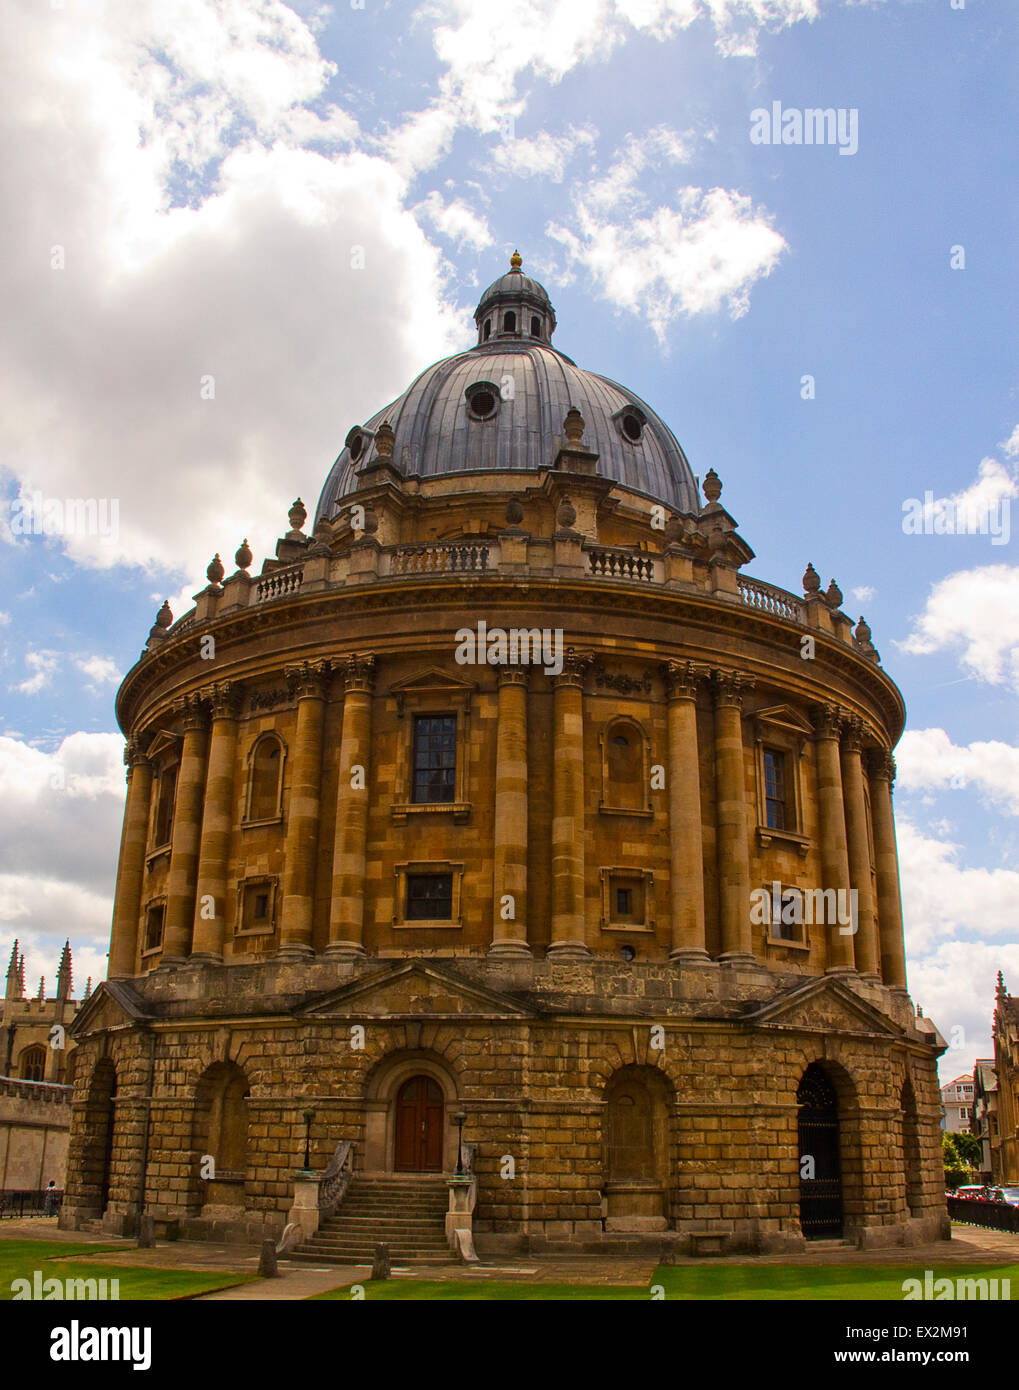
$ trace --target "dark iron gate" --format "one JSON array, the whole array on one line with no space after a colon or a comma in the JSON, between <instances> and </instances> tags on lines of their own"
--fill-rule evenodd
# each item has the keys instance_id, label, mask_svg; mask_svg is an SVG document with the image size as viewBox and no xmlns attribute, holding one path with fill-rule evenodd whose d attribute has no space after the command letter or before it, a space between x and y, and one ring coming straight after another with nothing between
<instances>
[{"instance_id":1,"label":"dark iron gate","mask_svg":"<svg viewBox=\"0 0 1019 1390\"><path fill-rule=\"evenodd\" d=\"M821 1067L815 1063L807 1068L797 1090L798 1116L798 1147L800 1167L800 1218L803 1234L808 1239L841 1237L843 1233L843 1210L840 1157L838 1098L832 1083Z\"/></svg>"}]
</instances>

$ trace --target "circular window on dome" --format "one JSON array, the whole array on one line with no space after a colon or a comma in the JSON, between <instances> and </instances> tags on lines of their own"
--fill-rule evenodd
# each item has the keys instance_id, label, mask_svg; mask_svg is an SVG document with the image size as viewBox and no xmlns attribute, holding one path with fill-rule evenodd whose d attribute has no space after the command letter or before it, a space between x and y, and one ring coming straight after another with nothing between
<instances>
[{"instance_id":1,"label":"circular window on dome","mask_svg":"<svg viewBox=\"0 0 1019 1390\"><path fill-rule=\"evenodd\" d=\"M354 427L349 432L345 440L345 444L349 452L352 462L357 462L365 450L366 438L364 432L358 427Z\"/></svg>"},{"instance_id":2,"label":"circular window on dome","mask_svg":"<svg viewBox=\"0 0 1019 1390\"><path fill-rule=\"evenodd\" d=\"M490 382L482 381L474 383L466 388L465 393L469 413L473 418L481 420L488 419L497 413L500 396L498 387Z\"/></svg>"},{"instance_id":3,"label":"circular window on dome","mask_svg":"<svg viewBox=\"0 0 1019 1390\"><path fill-rule=\"evenodd\" d=\"M627 406L615 416L616 424L624 439L633 445L641 441L646 424L646 418L642 411L632 406Z\"/></svg>"}]
</instances>

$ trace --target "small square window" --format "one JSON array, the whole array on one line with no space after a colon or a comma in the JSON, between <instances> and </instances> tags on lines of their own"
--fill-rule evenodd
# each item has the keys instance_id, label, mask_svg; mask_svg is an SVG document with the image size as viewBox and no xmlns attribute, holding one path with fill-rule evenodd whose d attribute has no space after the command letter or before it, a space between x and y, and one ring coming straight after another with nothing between
<instances>
[{"instance_id":1,"label":"small square window","mask_svg":"<svg viewBox=\"0 0 1019 1390\"><path fill-rule=\"evenodd\" d=\"M269 896L267 892L264 892L255 894L254 916L255 920L264 920L268 918L269 900Z\"/></svg>"},{"instance_id":2,"label":"small square window","mask_svg":"<svg viewBox=\"0 0 1019 1390\"><path fill-rule=\"evenodd\" d=\"M406 881L406 921L443 921L452 919L453 877L451 873L433 874L408 874Z\"/></svg>"},{"instance_id":3,"label":"small square window","mask_svg":"<svg viewBox=\"0 0 1019 1390\"><path fill-rule=\"evenodd\" d=\"M616 888L616 915L620 918L628 916L633 912L632 904L633 890L629 888Z\"/></svg>"}]
</instances>

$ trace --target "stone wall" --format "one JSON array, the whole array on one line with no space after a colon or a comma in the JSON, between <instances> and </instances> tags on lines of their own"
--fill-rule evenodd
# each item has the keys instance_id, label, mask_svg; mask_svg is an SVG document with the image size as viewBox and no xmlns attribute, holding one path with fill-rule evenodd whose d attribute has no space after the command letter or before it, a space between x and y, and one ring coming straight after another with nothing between
<instances>
[{"instance_id":1,"label":"stone wall","mask_svg":"<svg viewBox=\"0 0 1019 1390\"><path fill-rule=\"evenodd\" d=\"M0 1190L39 1190L47 1187L52 1179L58 1188L63 1188L71 1114L71 1087L0 1078Z\"/></svg>"}]
</instances>

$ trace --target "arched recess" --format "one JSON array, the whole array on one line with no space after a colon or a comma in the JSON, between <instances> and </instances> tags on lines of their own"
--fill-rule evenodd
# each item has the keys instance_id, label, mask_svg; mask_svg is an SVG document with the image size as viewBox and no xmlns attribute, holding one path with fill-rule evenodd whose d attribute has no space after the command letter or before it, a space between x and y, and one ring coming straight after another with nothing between
<instances>
[{"instance_id":1,"label":"arched recess","mask_svg":"<svg viewBox=\"0 0 1019 1390\"><path fill-rule=\"evenodd\" d=\"M457 1082L446 1061L436 1053L420 1050L403 1050L383 1058L368 1075L365 1091L365 1130L363 1168L367 1174L389 1174L409 1170L406 1165L407 1155L403 1155L404 1167L398 1167L397 1140L398 1106L411 1102L420 1108L419 1119L428 1123L430 1114L441 1127L439 1169L425 1167L416 1171L439 1171L450 1173L455 1170L457 1157L457 1129L452 1117L461 1107ZM409 1083L416 1080L422 1083L413 1096L408 1096ZM471 1142L469 1111L463 1140Z\"/></svg>"},{"instance_id":2,"label":"arched recess","mask_svg":"<svg viewBox=\"0 0 1019 1390\"><path fill-rule=\"evenodd\" d=\"M17 1071L21 1079L32 1081L44 1081L47 1056L46 1047L36 1044L24 1048L20 1054Z\"/></svg>"},{"instance_id":3,"label":"arched recess","mask_svg":"<svg viewBox=\"0 0 1019 1390\"><path fill-rule=\"evenodd\" d=\"M245 1182L248 1168L249 1127L248 1104L250 1089L246 1072L234 1062L220 1061L206 1068L197 1084L192 1129L193 1170L191 1205L243 1207Z\"/></svg>"},{"instance_id":4,"label":"arched recess","mask_svg":"<svg viewBox=\"0 0 1019 1390\"><path fill-rule=\"evenodd\" d=\"M668 1223L669 1147L669 1120L673 1096L670 1085L662 1072L653 1066L627 1065L616 1071L605 1085L603 1135L603 1206L606 1230L630 1231L667 1229Z\"/></svg>"},{"instance_id":5,"label":"arched recess","mask_svg":"<svg viewBox=\"0 0 1019 1390\"><path fill-rule=\"evenodd\" d=\"M922 1162L919 1136L919 1118L916 1098L911 1079L906 1076L900 1094L903 1189L906 1206L910 1216L921 1216L923 1204Z\"/></svg>"},{"instance_id":6,"label":"arched recess","mask_svg":"<svg viewBox=\"0 0 1019 1390\"><path fill-rule=\"evenodd\" d=\"M115 1066L110 1058L101 1058L95 1065L88 1083L83 1124L84 1140L81 1157L81 1203L85 1217L101 1217L109 1205L113 1176L113 1159L116 1134L115 1105L117 1090L117 1075Z\"/></svg>"},{"instance_id":7,"label":"arched recess","mask_svg":"<svg viewBox=\"0 0 1019 1390\"><path fill-rule=\"evenodd\" d=\"M258 823L280 819L282 813L283 775L286 752L282 739L275 732L269 731L257 737L248 754L248 773L245 812L245 821Z\"/></svg>"},{"instance_id":8,"label":"arched recess","mask_svg":"<svg viewBox=\"0 0 1019 1390\"><path fill-rule=\"evenodd\" d=\"M603 812L650 812L649 742L646 732L636 720L628 716L620 716L613 720L600 735L602 774L602 794L600 808Z\"/></svg>"},{"instance_id":9,"label":"arched recess","mask_svg":"<svg viewBox=\"0 0 1019 1390\"><path fill-rule=\"evenodd\" d=\"M797 1159L799 1190L799 1216L802 1232L807 1239L830 1239L854 1232L862 1223L866 1210L859 1106L855 1084L846 1069L829 1058L813 1060L802 1071L796 1091L797 1119Z\"/></svg>"}]
</instances>

